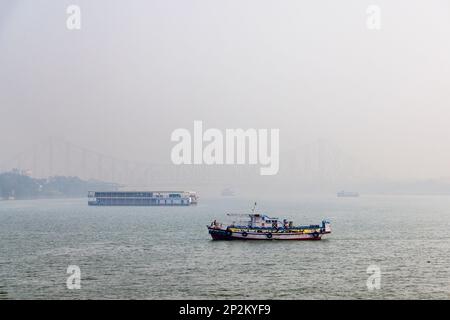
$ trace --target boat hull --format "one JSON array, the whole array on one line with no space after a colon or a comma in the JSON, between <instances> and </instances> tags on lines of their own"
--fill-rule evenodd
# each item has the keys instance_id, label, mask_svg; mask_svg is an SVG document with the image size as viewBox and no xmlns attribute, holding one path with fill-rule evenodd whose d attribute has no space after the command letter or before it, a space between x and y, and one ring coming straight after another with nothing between
<instances>
[{"instance_id":1,"label":"boat hull","mask_svg":"<svg viewBox=\"0 0 450 320\"><path fill-rule=\"evenodd\" d=\"M211 227L208 227L209 233L213 240L321 240L322 236L327 233L324 232L320 233L319 232L309 233L287 232L254 232L238 231L234 232L229 230L220 229Z\"/></svg>"}]
</instances>

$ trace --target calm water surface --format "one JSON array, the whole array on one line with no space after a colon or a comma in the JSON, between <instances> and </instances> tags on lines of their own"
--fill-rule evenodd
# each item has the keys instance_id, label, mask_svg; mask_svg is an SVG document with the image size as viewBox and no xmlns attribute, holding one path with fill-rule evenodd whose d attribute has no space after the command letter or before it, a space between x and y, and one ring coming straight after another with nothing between
<instances>
[{"instance_id":1,"label":"calm water surface","mask_svg":"<svg viewBox=\"0 0 450 320\"><path fill-rule=\"evenodd\" d=\"M198 206L184 207L87 207L87 199L10 201L0 202L0 299L220 299L412 299L450 299L450 196L362 196L358 198L314 197L310 196L287 201L260 201L260 211L282 218L289 218L300 224L317 224L324 218L331 220L333 232L326 240L307 242L250 241L244 242L233 241L229 242L211 241L205 226L216 218L221 220L227 211L242 211L251 206L253 199L228 198L212 199L201 198ZM66 288L67 265L78 265L81 270L81 290L70 290ZM376 264L381 270L381 290L367 290L367 267Z\"/></svg>"}]
</instances>

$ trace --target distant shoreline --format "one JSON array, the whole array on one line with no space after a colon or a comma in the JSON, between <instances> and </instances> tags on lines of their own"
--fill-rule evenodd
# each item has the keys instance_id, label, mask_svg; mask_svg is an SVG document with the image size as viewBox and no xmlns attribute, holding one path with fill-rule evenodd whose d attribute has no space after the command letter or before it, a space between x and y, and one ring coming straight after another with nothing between
<instances>
[{"instance_id":1,"label":"distant shoreline","mask_svg":"<svg viewBox=\"0 0 450 320\"><path fill-rule=\"evenodd\" d=\"M59 200L82 199L87 199L87 196L65 196L63 197L41 197L25 198L5 199L0 198L0 202L11 202L20 201L39 200Z\"/></svg>"}]
</instances>

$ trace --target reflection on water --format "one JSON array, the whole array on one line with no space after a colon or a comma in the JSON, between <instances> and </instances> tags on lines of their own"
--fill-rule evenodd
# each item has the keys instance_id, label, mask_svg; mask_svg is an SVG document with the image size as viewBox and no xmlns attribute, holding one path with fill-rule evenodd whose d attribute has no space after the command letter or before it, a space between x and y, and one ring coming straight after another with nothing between
<instances>
[{"instance_id":1,"label":"reflection on water","mask_svg":"<svg viewBox=\"0 0 450 320\"><path fill-rule=\"evenodd\" d=\"M318 223L324 218L331 219L333 232L326 240L307 242L251 241L243 242L233 241L229 242L211 241L206 229L207 223L225 216L225 212L249 208L254 200L237 198L205 199L197 206L185 207L88 207L85 199L73 200L0 201L0 299L92 299L158 299L219 299L272 298L289 299L392 299L429 298L448 299L450 294L450 213L450 197L375 196L346 199L331 197L306 197L290 201L260 201L261 209L271 215L289 218L300 224ZM381 267L381 290L367 291L367 269L371 264ZM81 290L69 290L66 286L68 265L78 265L81 270Z\"/></svg>"}]
</instances>

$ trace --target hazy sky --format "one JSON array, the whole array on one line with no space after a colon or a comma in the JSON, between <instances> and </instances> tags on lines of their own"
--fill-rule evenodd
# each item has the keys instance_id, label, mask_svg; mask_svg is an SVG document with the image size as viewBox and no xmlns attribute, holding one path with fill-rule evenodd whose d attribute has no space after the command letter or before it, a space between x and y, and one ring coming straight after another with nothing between
<instances>
[{"instance_id":1,"label":"hazy sky","mask_svg":"<svg viewBox=\"0 0 450 320\"><path fill-rule=\"evenodd\" d=\"M205 126L219 128L280 128L281 165L318 141L325 141L355 161L352 165L366 167L389 179L416 179L450 177L450 5L447 0L417 1L405 0L387 1L211 0L106 1L2 0L0 6L0 161L5 161L13 155L53 136L120 158L145 162L170 162L170 133L177 128L192 128L194 120L203 120ZM71 3L81 7L81 30L70 31L66 27L66 9ZM373 3L381 8L381 31L368 30L366 9Z\"/></svg>"}]
</instances>

